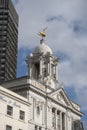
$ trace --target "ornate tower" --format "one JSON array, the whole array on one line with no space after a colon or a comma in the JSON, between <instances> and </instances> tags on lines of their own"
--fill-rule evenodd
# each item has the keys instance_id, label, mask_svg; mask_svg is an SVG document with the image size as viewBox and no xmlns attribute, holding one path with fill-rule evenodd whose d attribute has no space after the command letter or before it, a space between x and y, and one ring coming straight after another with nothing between
<instances>
[{"instance_id":1,"label":"ornate tower","mask_svg":"<svg viewBox=\"0 0 87 130\"><path fill-rule=\"evenodd\" d=\"M27 57L28 70L28 74L30 78L36 80L41 83L45 85L47 85L52 88L56 89L57 85L57 68L58 58L53 55L51 48L49 48L45 43L45 39L44 41L43 36L41 40L40 39L40 44L35 48L32 54L29 54L31 55Z\"/></svg>"}]
</instances>

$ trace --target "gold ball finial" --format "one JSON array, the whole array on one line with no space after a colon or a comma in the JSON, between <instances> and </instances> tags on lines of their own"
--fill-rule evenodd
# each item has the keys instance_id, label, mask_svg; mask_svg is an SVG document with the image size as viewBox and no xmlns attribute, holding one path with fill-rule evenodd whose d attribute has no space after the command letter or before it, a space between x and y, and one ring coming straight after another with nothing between
<instances>
[{"instance_id":1,"label":"gold ball finial","mask_svg":"<svg viewBox=\"0 0 87 130\"><path fill-rule=\"evenodd\" d=\"M46 33L47 27L45 28L40 32L39 33L39 34L42 38L42 40L45 36L46 38Z\"/></svg>"}]
</instances>

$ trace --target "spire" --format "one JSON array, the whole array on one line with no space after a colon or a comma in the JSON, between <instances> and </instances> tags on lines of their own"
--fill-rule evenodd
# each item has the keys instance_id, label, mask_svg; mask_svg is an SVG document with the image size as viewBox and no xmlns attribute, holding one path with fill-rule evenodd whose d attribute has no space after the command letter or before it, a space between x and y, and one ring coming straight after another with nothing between
<instances>
[{"instance_id":1,"label":"spire","mask_svg":"<svg viewBox=\"0 0 87 130\"><path fill-rule=\"evenodd\" d=\"M40 40L40 44L45 44L45 40L43 38Z\"/></svg>"}]
</instances>

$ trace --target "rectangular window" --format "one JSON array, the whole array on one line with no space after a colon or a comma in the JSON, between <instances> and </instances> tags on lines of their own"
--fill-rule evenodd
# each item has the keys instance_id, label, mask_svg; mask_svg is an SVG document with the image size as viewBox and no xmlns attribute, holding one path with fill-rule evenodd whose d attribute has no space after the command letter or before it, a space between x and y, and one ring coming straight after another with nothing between
<instances>
[{"instance_id":1,"label":"rectangular window","mask_svg":"<svg viewBox=\"0 0 87 130\"><path fill-rule=\"evenodd\" d=\"M38 130L38 127L39 126L35 125L35 130Z\"/></svg>"},{"instance_id":2,"label":"rectangular window","mask_svg":"<svg viewBox=\"0 0 87 130\"><path fill-rule=\"evenodd\" d=\"M8 115L12 116L13 114L13 107L12 107L8 105L7 106L7 115Z\"/></svg>"},{"instance_id":3,"label":"rectangular window","mask_svg":"<svg viewBox=\"0 0 87 130\"><path fill-rule=\"evenodd\" d=\"M12 126L6 125L6 130L12 130Z\"/></svg>"},{"instance_id":4,"label":"rectangular window","mask_svg":"<svg viewBox=\"0 0 87 130\"><path fill-rule=\"evenodd\" d=\"M18 117L22 120L26 119L25 118L25 112L20 110L20 117Z\"/></svg>"},{"instance_id":5,"label":"rectangular window","mask_svg":"<svg viewBox=\"0 0 87 130\"><path fill-rule=\"evenodd\" d=\"M35 125L35 130L42 130L42 127L37 127L39 126Z\"/></svg>"},{"instance_id":6,"label":"rectangular window","mask_svg":"<svg viewBox=\"0 0 87 130\"><path fill-rule=\"evenodd\" d=\"M39 126L39 130L42 130L41 126L40 128Z\"/></svg>"}]
</instances>

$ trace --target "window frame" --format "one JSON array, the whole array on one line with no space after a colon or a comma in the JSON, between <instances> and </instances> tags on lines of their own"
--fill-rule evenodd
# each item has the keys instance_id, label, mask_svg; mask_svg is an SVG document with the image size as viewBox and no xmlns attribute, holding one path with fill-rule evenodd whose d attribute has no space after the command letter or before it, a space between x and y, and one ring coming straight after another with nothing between
<instances>
[{"instance_id":1,"label":"window frame","mask_svg":"<svg viewBox=\"0 0 87 130\"><path fill-rule=\"evenodd\" d=\"M19 119L21 120L25 120L25 111L21 110L19 112Z\"/></svg>"},{"instance_id":2,"label":"window frame","mask_svg":"<svg viewBox=\"0 0 87 130\"><path fill-rule=\"evenodd\" d=\"M35 125L35 130L38 130L38 127L39 126Z\"/></svg>"},{"instance_id":3,"label":"window frame","mask_svg":"<svg viewBox=\"0 0 87 130\"><path fill-rule=\"evenodd\" d=\"M12 126L9 125L6 125L6 130L12 130ZM9 127L8 129L7 127ZM10 129L9 128L10 128Z\"/></svg>"},{"instance_id":4,"label":"window frame","mask_svg":"<svg viewBox=\"0 0 87 130\"><path fill-rule=\"evenodd\" d=\"M37 115L40 115L40 106L38 104L37 109Z\"/></svg>"},{"instance_id":5,"label":"window frame","mask_svg":"<svg viewBox=\"0 0 87 130\"><path fill-rule=\"evenodd\" d=\"M39 127L39 130L42 130L42 127Z\"/></svg>"},{"instance_id":6,"label":"window frame","mask_svg":"<svg viewBox=\"0 0 87 130\"><path fill-rule=\"evenodd\" d=\"M13 107L9 105L7 105L7 115L12 116L13 116Z\"/></svg>"}]
</instances>

